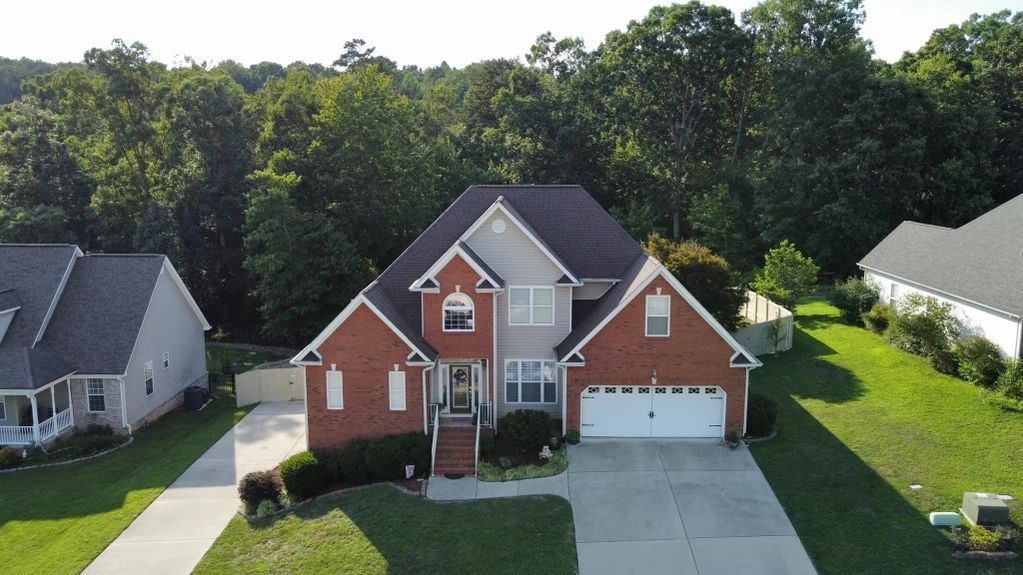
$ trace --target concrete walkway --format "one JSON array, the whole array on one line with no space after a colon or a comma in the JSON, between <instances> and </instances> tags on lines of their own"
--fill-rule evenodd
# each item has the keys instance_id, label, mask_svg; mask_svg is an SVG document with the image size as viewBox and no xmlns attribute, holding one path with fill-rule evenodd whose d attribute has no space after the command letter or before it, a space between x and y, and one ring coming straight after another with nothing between
<instances>
[{"instance_id":1,"label":"concrete walkway","mask_svg":"<svg viewBox=\"0 0 1023 575\"><path fill-rule=\"evenodd\" d=\"M237 511L240 504L236 488L237 481L250 471L272 468L289 455L306 449L304 402L261 403L200 457L141 514L114 542L110 544L84 572L91 575L109 574L186 575L192 571Z\"/></svg>"},{"instance_id":2,"label":"concrete walkway","mask_svg":"<svg viewBox=\"0 0 1023 575\"><path fill-rule=\"evenodd\" d=\"M544 478L508 481L504 482L490 482L480 481L473 477L467 477L453 480L440 476L433 477L428 481L426 494L428 499L440 501L468 500L531 495L557 495L569 500L568 485L568 472L558 475Z\"/></svg>"}]
</instances>

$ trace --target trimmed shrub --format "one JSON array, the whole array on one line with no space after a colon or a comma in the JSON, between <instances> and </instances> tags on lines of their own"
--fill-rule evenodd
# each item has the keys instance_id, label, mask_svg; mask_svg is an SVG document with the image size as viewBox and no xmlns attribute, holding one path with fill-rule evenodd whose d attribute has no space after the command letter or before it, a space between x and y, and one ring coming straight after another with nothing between
<instances>
[{"instance_id":1,"label":"trimmed shrub","mask_svg":"<svg viewBox=\"0 0 1023 575\"><path fill-rule=\"evenodd\" d=\"M956 342L954 349L958 363L960 377L964 379L989 389L994 388L998 379L1005 367L998 346L984 337L972 336Z\"/></svg>"},{"instance_id":2,"label":"trimmed shrub","mask_svg":"<svg viewBox=\"0 0 1023 575\"><path fill-rule=\"evenodd\" d=\"M581 436L580 431L576 430L569 430L565 437L565 441L570 444L574 445L579 444L581 440Z\"/></svg>"},{"instance_id":3,"label":"trimmed shrub","mask_svg":"<svg viewBox=\"0 0 1023 575\"><path fill-rule=\"evenodd\" d=\"M876 287L870 284L861 278L849 278L843 282L837 283L830 296L831 303L840 310L843 320L850 324L863 325L863 315L868 312L878 303L879 297Z\"/></svg>"},{"instance_id":4,"label":"trimmed shrub","mask_svg":"<svg viewBox=\"0 0 1023 575\"><path fill-rule=\"evenodd\" d=\"M416 432L410 434L414 439L412 446L408 452L404 463L415 465L416 474L422 476L428 475L430 471L432 439L430 436Z\"/></svg>"},{"instance_id":5,"label":"trimmed shrub","mask_svg":"<svg viewBox=\"0 0 1023 575\"><path fill-rule=\"evenodd\" d=\"M770 435L774 428L776 422L778 411L778 406L776 402L770 398L762 394L756 393L750 393L749 402L747 408L747 434L754 437L761 437Z\"/></svg>"},{"instance_id":6,"label":"trimmed shrub","mask_svg":"<svg viewBox=\"0 0 1023 575\"><path fill-rule=\"evenodd\" d=\"M313 452L306 451L294 455L284 460L280 466L280 476L285 488L290 495L299 500L303 500L316 495L322 491L325 481L323 470Z\"/></svg>"},{"instance_id":7,"label":"trimmed shrub","mask_svg":"<svg viewBox=\"0 0 1023 575\"><path fill-rule=\"evenodd\" d=\"M996 385L998 390L1007 397L1014 400L1023 401L1023 360L1019 359L1009 360L1004 363L1004 370L997 380Z\"/></svg>"},{"instance_id":8,"label":"trimmed shrub","mask_svg":"<svg viewBox=\"0 0 1023 575\"><path fill-rule=\"evenodd\" d=\"M264 501L279 502L282 490L282 484L280 478L276 472L272 470L250 472L243 477L239 483L238 490L241 501L245 504L247 512L253 509Z\"/></svg>"},{"instance_id":9,"label":"trimmed shrub","mask_svg":"<svg viewBox=\"0 0 1023 575\"><path fill-rule=\"evenodd\" d=\"M959 375L960 369L957 356L951 350L945 349L939 349L932 352L928 357L930 364L937 372L954 377Z\"/></svg>"},{"instance_id":10,"label":"trimmed shrub","mask_svg":"<svg viewBox=\"0 0 1023 575\"><path fill-rule=\"evenodd\" d=\"M327 483L334 483L342 481L345 479L341 466L341 456L342 452L338 450L328 450L326 451L316 451L316 456L323 470L324 478Z\"/></svg>"},{"instance_id":11,"label":"trimmed shrub","mask_svg":"<svg viewBox=\"0 0 1023 575\"><path fill-rule=\"evenodd\" d=\"M1000 534L996 532L981 526L969 526L969 544L971 549L977 551L994 552L1000 549L1002 541Z\"/></svg>"},{"instance_id":12,"label":"trimmed shrub","mask_svg":"<svg viewBox=\"0 0 1023 575\"><path fill-rule=\"evenodd\" d=\"M953 359L948 357L952 342L959 338L960 324L951 305L919 294L909 294L900 302L897 313L885 333L885 337L889 342L905 351L930 358L935 366L941 368L944 373L957 373L958 369L952 370Z\"/></svg>"},{"instance_id":13,"label":"trimmed shrub","mask_svg":"<svg viewBox=\"0 0 1023 575\"><path fill-rule=\"evenodd\" d=\"M881 334L885 332L892 322L896 314L895 308L890 305L881 303L876 303L869 311L862 315L862 321L867 328L874 333Z\"/></svg>"},{"instance_id":14,"label":"trimmed shrub","mask_svg":"<svg viewBox=\"0 0 1023 575\"><path fill-rule=\"evenodd\" d=\"M256 512L256 516L260 518L264 518L269 516L276 512L279 506L273 501L269 500L264 500L259 503Z\"/></svg>"},{"instance_id":15,"label":"trimmed shrub","mask_svg":"<svg viewBox=\"0 0 1023 575\"><path fill-rule=\"evenodd\" d=\"M367 469L372 477L379 480L396 480L404 477L404 451L401 437L387 437L369 442L365 452L365 460Z\"/></svg>"},{"instance_id":16,"label":"trimmed shrub","mask_svg":"<svg viewBox=\"0 0 1023 575\"><path fill-rule=\"evenodd\" d=\"M16 467L22 463L22 459L19 453L13 447L0 447L0 469L8 469Z\"/></svg>"},{"instance_id":17,"label":"trimmed shrub","mask_svg":"<svg viewBox=\"0 0 1023 575\"><path fill-rule=\"evenodd\" d=\"M365 454L369 441L362 439L358 439L349 443L342 451L339 458L339 467L341 475L345 481L357 484L367 482L371 477L366 465Z\"/></svg>"},{"instance_id":18,"label":"trimmed shrub","mask_svg":"<svg viewBox=\"0 0 1023 575\"><path fill-rule=\"evenodd\" d=\"M91 424L86 427L85 433L90 435L103 436L109 436L113 435L113 429L109 425L103 424Z\"/></svg>"},{"instance_id":19,"label":"trimmed shrub","mask_svg":"<svg viewBox=\"0 0 1023 575\"><path fill-rule=\"evenodd\" d=\"M480 456L487 459L495 453L495 438L491 435L487 434L480 437Z\"/></svg>"},{"instance_id":20,"label":"trimmed shrub","mask_svg":"<svg viewBox=\"0 0 1023 575\"><path fill-rule=\"evenodd\" d=\"M522 450L539 451L544 445L548 445L551 437L554 433L552 420L549 414L543 411L535 410L517 410L508 414L501 419L499 426L502 435L506 437L513 445Z\"/></svg>"}]
</instances>

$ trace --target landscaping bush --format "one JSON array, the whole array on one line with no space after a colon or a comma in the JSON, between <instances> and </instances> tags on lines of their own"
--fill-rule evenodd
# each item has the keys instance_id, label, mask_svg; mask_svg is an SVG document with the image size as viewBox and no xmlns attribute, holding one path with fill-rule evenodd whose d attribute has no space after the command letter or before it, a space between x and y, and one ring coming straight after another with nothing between
<instances>
[{"instance_id":1,"label":"landscaping bush","mask_svg":"<svg viewBox=\"0 0 1023 575\"><path fill-rule=\"evenodd\" d=\"M896 314L894 307L890 305L881 303L877 303L866 313L862 317L864 325L871 331L875 333L881 334L885 332L891 323Z\"/></svg>"},{"instance_id":2,"label":"landscaping bush","mask_svg":"<svg viewBox=\"0 0 1023 575\"><path fill-rule=\"evenodd\" d=\"M280 476L286 490L295 498L301 500L317 495L321 492L325 484L325 478L323 470L314 453L306 451L294 455L284 460L280 466Z\"/></svg>"},{"instance_id":3,"label":"landscaping bush","mask_svg":"<svg viewBox=\"0 0 1023 575\"><path fill-rule=\"evenodd\" d=\"M16 467L22 463L22 459L18 451L11 447L3 446L5 447L0 447L0 469L10 469Z\"/></svg>"},{"instance_id":4,"label":"landscaping bush","mask_svg":"<svg viewBox=\"0 0 1023 575\"><path fill-rule=\"evenodd\" d=\"M513 445L522 450L538 451L545 445L549 445L550 437L554 434L552 420L549 414L543 411L535 410L517 410L503 417L498 425L501 432Z\"/></svg>"},{"instance_id":5,"label":"landscaping bush","mask_svg":"<svg viewBox=\"0 0 1023 575\"><path fill-rule=\"evenodd\" d=\"M949 359L945 354L950 351L952 341L958 339L960 324L951 305L919 294L909 294L899 304L896 314L885 332L885 337L889 342L906 351L930 358L936 367L949 368Z\"/></svg>"},{"instance_id":6,"label":"landscaping bush","mask_svg":"<svg viewBox=\"0 0 1023 575\"><path fill-rule=\"evenodd\" d=\"M366 467L373 478L379 480L395 480L404 478L404 472L403 468L405 451L400 437L388 437L372 441L366 446L365 455Z\"/></svg>"},{"instance_id":7,"label":"landscaping bush","mask_svg":"<svg viewBox=\"0 0 1023 575\"><path fill-rule=\"evenodd\" d=\"M1002 537L996 532L981 526L970 526L969 531L969 541L970 549L977 551L994 552L1000 550Z\"/></svg>"},{"instance_id":8,"label":"landscaping bush","mask_svg":"<svg viewBox=\"0 0 1023 575\"><path fill-rule=\"evenodd\" d=\"M778 411L778 406L776 402L770 398L762 394L756 393L750 393L749 402L747 408L747 434L754 437L761 437L770 435L774 428L776 422Z\"/></svg>"},{"instance_id":9,"label":"landscaping bush","mask_svg":"<svg viewBox=\"0 0 1023 575\"><path fill-rule=\"evenodd\" d=\"M126 441L125 437L113 435L108 426L96 426L97 432L92 431L92 425L86 432L59 439L50 447L51 460L72 459L96 454L110 449Z\"/></svg>"},{"instance_id":10,"label":"landscaping bush","mask_svg":"<svg viewBox=\"0 0 1023 575\"><path fill-rule=\"evenodd\" d=\"M959 362L957 357L952 350L946 349L938 349L931 352L928 358L931 365L936 371L945 375L954 376L958 376L960 372Z\"/></svg>"},{"instance_id":11,"label":"landscaping bush","mask_svg":"<svg viewBox=\"0 0 1023 575\"><path fill-rule=\"evenodd\" d=\"M984 337L974 336L962 339L955 344L954 349L958 363L958 374L964 379L989 389L994 388L1000 375L1005 368L998 346Z\"/></svg>"},{"instance_id":12,"label":"landscaping bush","mask_svg":"<svg viewBox=\"0 0 1023 575\"><path fill-rule=\"evenodd\" d=\"M845 281L837 283L829 299L841 312L841 317L848 323L856 325L863 325L863 315L868 312L878 303L879 297L876 287L861 278L850 278Z\"/></svg>"},{"instance_id":13,"label":"landscaping bush","mask_svg":"<svg viewBox=\"0 0 1023 575\"><path fill-rule=\"evenodd\" d=\"M271 515L277 511L278 505L274 501L268 500L263 500L258 506L256 512L256 516L260 518L264 518Z\"/></svg>"},{"instance_id":14,"label":"landscaping bush","mask_svg":"<svg viewBox=\"0 0 1023 575\"><path fill-rule=\"evenodd\" d=\"M275 471L271 470L250 472L243 477L239 483L238 490L241 501L245 504L247 513L251 515L253 509L264 501L279 502L282 490L281 479Z\"/></svg>"},{"instance_id":15,"label":"landscaping bush","mask_svg":"<svg viewBox=\"0 0 1023 575\"><path fill-rule=\"evenodd\" d=\"M575 445L580 443L581 439L581 433L577 430L569 430L565 437L565 441L570 444Z\"/></svg>"},{"instance_id":16,"label":"landscaping bush","mask_svg":"<svg viewBox=\"0 0 1023 575\"><path fill-rule=\"evenodd\" d=\"M338 450L319 450L315 452L324 474L324 478L327 483L334 483L344 481L345 477L341 468L341 457L342 451Z\"/></svg>"},{"instance_id":17,"label":"landscaping bush","mask_svg":"<svg viewBox=\"0 0 1023 575\"><path fill-rule=\"evenodd\" d=\"M811 258L799 251L794 244L784 239L780 244L770 249L765 256L763 268L759 270L750 286L752 290L791 310L799 299L813 293L817 285L817 279L820 269Z\"/></svg>"},{"instance_id":18,"label":"landscaping bush","mask_svg":"<svg viewBox=\"0 0 1023 575\"><path fill-rule=\"evenodd\" d=\"M85 433L90 435L103 436L112 436L114 432L110 426L106 424L91 424L86 427Z\"/></svg>"},{"instance_id":19,"label":"landscaping bush","mask_svg":"<svg viewBox=\"0 0 1023 575\"><path fill-rule=\"evenodd\" d=\"M344 480L355 484L367 482L371 477L366 465L365 454L369 442L366 440L358 439L352 441L342 450L339 460L339 466L341 474Z\"/></svg>"},{"instance_id":20,"label":"landscaping bush","mask_svg":"<svg viewBox=\"0 0 1023 575\"><path fill-rule=\"evenodd\" d=\"M488 458L494 454L495 450L495 441L492 435L487 434L480 437L480 452L481 458Z\"/></svg>"},{"instance_id":21,"label":"landscaping bush","mask_svg":"<svg viewBox=\"0 0 1023 575\"><path fill-rule=\"evenodd\" d=\"M1023 401L1023 360L1019 359L1004 361L1004 369L997 380L996 385L997 389L1003 394L1011 399Z\"/></svg>"}]
</instances>

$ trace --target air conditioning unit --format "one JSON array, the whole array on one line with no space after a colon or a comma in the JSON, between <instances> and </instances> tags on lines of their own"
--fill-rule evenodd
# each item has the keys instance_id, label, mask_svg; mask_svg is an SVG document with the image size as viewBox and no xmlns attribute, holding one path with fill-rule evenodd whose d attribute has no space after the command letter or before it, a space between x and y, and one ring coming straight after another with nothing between
<instances>
[{"instance_id":1,"label":"air conditioning unit","mask_svg":"<svg viewBox=\"0 0 1023 575\"><path fill-rule=\"evenodd\" d=\"M961 510L963 514L973 525L996 525L1009 523L1009 510L1007 504L995 494L971 492L965 492Z\"/></svg>"}]
</instances>

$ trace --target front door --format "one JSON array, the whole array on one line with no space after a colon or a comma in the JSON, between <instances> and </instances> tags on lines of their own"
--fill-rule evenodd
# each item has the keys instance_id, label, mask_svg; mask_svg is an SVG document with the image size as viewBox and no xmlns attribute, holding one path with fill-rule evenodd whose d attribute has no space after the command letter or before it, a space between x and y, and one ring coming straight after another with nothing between
<instances>
[{"instance_id":1,"label":"front door","mask_svg":"<svg viewBox=\"0 0 1023 575\"><path fill-rule=\"evenodd\" d=\"M452 365L450 368L450 376L449 380L450 390L449 396L451 399L450 411L453 413L467 413L471 411L471 367L468 365Z\"/></svg>"}]
</instances>

